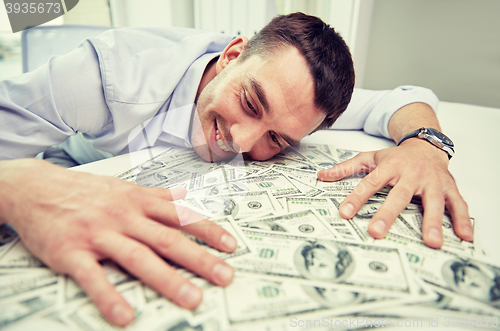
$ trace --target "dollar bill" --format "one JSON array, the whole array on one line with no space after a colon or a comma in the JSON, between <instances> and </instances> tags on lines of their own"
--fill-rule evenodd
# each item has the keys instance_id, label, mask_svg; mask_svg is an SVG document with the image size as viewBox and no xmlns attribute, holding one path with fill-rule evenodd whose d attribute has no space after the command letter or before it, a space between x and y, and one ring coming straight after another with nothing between
<instances>
[{"instance_id":1,"label":"dollar bill","mask_svg":"<svg viewBox=\"0 0 500 331\"><path fill-rule=\"evenodd\" d=\"M500 267L475 259L461 256L443 249L439 250L435 250L425 247L413 245L409 245L405 248L407 253L407 257L411 268L416 274L427 282L437 286L460 294L472 299L489 305L500 310Z\"/></svg>"},{"instance_id":2,"label":"dollar bill","mask_svg":"<svg viewBox=\"0 0 500 331\"><path fill-rule=\"evenodd\" d=\"M350 159L354 157L360 153L359 151L355 151L351 150L341 149L337 148L337 152L338 158L340 162L343 162Z\"/></svg>"},{"instance_id":3,"label":"dollar bill","mask_svg":"<svg viewBox=\"0 0 500 331\"><path fill-rule=\"evenodd\" d=\"M31 296L33 291L45 288L49 288L53 291L59 280L59 277L54 272L49 269L38 269L27 272L5 273L0 273L0 302L4 303L8 301L20 300L20 297Z\"/></svg>"},{"instance_id":4,"label":"dollar bill","mask_svg":"<svg viewBox=\"0 0 500 331\"><path fill-rule=\"evenodd\" d=\"M406 267L406 258L398 248L322 239L314 239L302 236L297 236L278 233L252 231L243 229L243 233L248 237L254 249L252 253L243 257L230 260L230 264L239 270L251 273L272 276L279 276L315 284L340 284L357 288L374 289L388 291L394 295L408 295L414 292L411 280L411 275Z\"/></svg>"},{"instance_id":5,"label":"dollar bill","mask_svg":"<svg viewBox=\"0 0 500 331\"><path fill-rule=\"evenodd\" d=\"M258 215L280 212L283 209L269 191L251 191L249 192L232 193L231 195L219 195L203 198L198 200L204 211L203 214L210 217L232 216L235 220L239 220Z\"/></svg>"},{"instance_id":6,"label":"dollar bill","mask_svg":"<svg viewBox=\"0 0 500 331\"><path fill-rule=\"evenodd\" d=\"M252 322L257 320L272 319L285 316L296 316L300 314L311 312L322 313L330 316L354 312L358 313L380 307L380 303L394 301L396 298L374 294L329 287L321 287L294 283L285 280L281 281L270 279L239 276L235 278L229 286L224 289L225 304L230 325L245 322ZM244 302L240 298L245 298Z\"/></svg>"},{"instance_id":7,"label":"dollar bill","mask_svg":"<svg viewBox=\"0 0 500 331\"><path fill-rule=\"evenodd\" d=\"M308 208L316 210L320 215L325 220L344 238L350 240L355 240L359 238L351 232L351 228L345 220L340 217L337 207L333 203L331 199L323 198L288 197L286 197L286 207L289 212L296 212Z\"/></svg>"},{"instance_id":8,"label":"dollar bill","mask_svg":"<svg viewBox=\"0 0 500 331\"><path fill-rule=\"evenodd\" d=\"M56 305L57 301L57 290L51 289L53 290L48 292L43 290L34 291L30 297L21 299L21 300L13 302L9 301L4 301L0 302L0 329L12 328L19 323L42 317L47 315L53 312L57 309Z\"/></svg>"},{"instance_id":9,"label":"dollar bill","mask_svg":"<svg viewBox=\"0 0 500 331\"><path fill-rule=\"evenodd\" d=\"M259 217L258 219L239 221L238 225L243 228L247 228L257 230L280 232L286 233L292 235L298 235L319 238L335 239L340 237L338 233L325 222L321 218L314 210L302 210L301 211L279 215L264 217Z\"/></svg>"},{"instance_id":10,"label":"dollar bill","mask_svg":"<svg viewBox=\"0 0 500 331\"><path fill-rule=\"evenodd\" d=\"M21 238L16 238L7 251L5 251L3 255L0 259L0 272L2 269L21 268L43 268L45 267L44 263L31 253L20 239Z\"/></svg>"}]
</instances>

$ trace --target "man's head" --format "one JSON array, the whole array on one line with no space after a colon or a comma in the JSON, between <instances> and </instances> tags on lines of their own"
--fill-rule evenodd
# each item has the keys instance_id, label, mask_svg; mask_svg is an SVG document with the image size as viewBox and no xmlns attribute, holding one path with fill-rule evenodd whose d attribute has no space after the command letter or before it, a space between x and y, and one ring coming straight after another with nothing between
<instances>
[{"instance_id":1,"label":"man's head","mask_svg":"<svg viewBox=\"0 0 500 331\"><path fill-rule=\"evenodd\" d=\"M234 157L235 153L242 152L257 160L267 160L288 146L297 144L302 138L318 129L330 126L347 107L354 87L354 73L352 61L348 48L343 40L333 29L317 18L300 13L277 17L249 41L244 37L236 38L224 49L217 62L207 68L201 83L197 106L198 118L193 122L192 141L198 154L206 160L220 160Z\"/></svg>"},{"instance_id":2,"label":"man's head","mask_svg":"<svg viewBox=\"0 0 500 331\"><path fill-rule=\"evenodd\" d=\"M492 270L488 270L487 267L468 262L458 261L454 261L449 267L453 272L453 287L459 292L466 295L487 303L494 302L500 299L500 276L496 275Z\"/></svg>"},{"instance_id":3,"label":"man's head","mask_svg":"<svg viewBox=\"0 0 500 331\"><path fill-rule=\"evenodd\" d=\"M352 263L352 256L345 250L338 248L334 250L321 244L308 244L300 251L303 258L305 269L312 278L324 280L336 280L343 276Z\"/></svg>"}]
</instances>

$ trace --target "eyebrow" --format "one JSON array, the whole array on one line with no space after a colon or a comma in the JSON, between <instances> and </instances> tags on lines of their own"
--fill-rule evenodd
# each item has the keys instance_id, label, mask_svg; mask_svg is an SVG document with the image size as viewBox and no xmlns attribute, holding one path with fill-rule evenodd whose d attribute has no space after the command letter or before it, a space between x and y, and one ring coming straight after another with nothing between
<instances>
[{"instance_id":1,"label":"eyebrow","mask_svg":"<svg viewBox=\"0 0 500 331\"><path fill-rule=\"evenodd\" d=\"M258 81L257 81L252 77L249 78L250 83L256 94L259 101L262 105L266 113L269 114L271 111L268 104L264 89L262 87Z\"/></svg>"},{"instance_id":2,"label":"eyebrow","mask_svg":"<svg viewBox=\"0 0 500 331\"><path fill-rule=\"evenodd\" d=\"M249 81L253 89L256 94L259 101L263 107L265 112L270 115L272 111L269 107L265 93L264 89L262 87L258 81L253 77L249 77ZM300 141L294 139L285 134L278 133L289 145L294 147L298 147L300 143Z\"/></svg>"}]
</instances>

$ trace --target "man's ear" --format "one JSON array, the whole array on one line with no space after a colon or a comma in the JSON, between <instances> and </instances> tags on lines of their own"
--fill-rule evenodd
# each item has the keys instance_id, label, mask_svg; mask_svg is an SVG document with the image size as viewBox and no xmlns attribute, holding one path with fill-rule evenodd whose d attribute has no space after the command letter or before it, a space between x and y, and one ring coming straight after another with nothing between
<instances>
[{"instance_id":1,"label":"man's ear","mask_svg":"<svg viewBox=\"0 0 500 331\"><path fill-rule=\"evenodd\" d=\"M216 73L219 74L224 68L228 66L230 62L239 57L242 53L247 47L248 43L248 38L243 36L234 39L228 44L222 52L216 64Z\"/></svg>"}]
</instances>

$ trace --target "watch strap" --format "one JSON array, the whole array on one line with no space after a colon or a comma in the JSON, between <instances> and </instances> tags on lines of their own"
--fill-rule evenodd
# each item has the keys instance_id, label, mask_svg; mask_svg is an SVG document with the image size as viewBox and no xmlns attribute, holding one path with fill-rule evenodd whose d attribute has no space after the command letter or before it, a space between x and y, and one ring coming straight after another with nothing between
<instances>
[{"instance_id":1,"label":"watch strap","mask_svg":"<svg viewBox=\"0 0 500 331\"><path fill-rule=\"evenodd\" d=\"M430 143L436 147L444 151L448 154L448 158L451 159L454 154L453 144L450 139L451 146L445 143L438 137L433 134L432 131L433 130L444 136L445 135L435 129L430 130L424 127L418 129L407 134L401 138L397 145L398 146L406 140L411 138L416 137L427 140ZM445 136L448 140L449 138Z\"/></svg>"}]
</instances>

